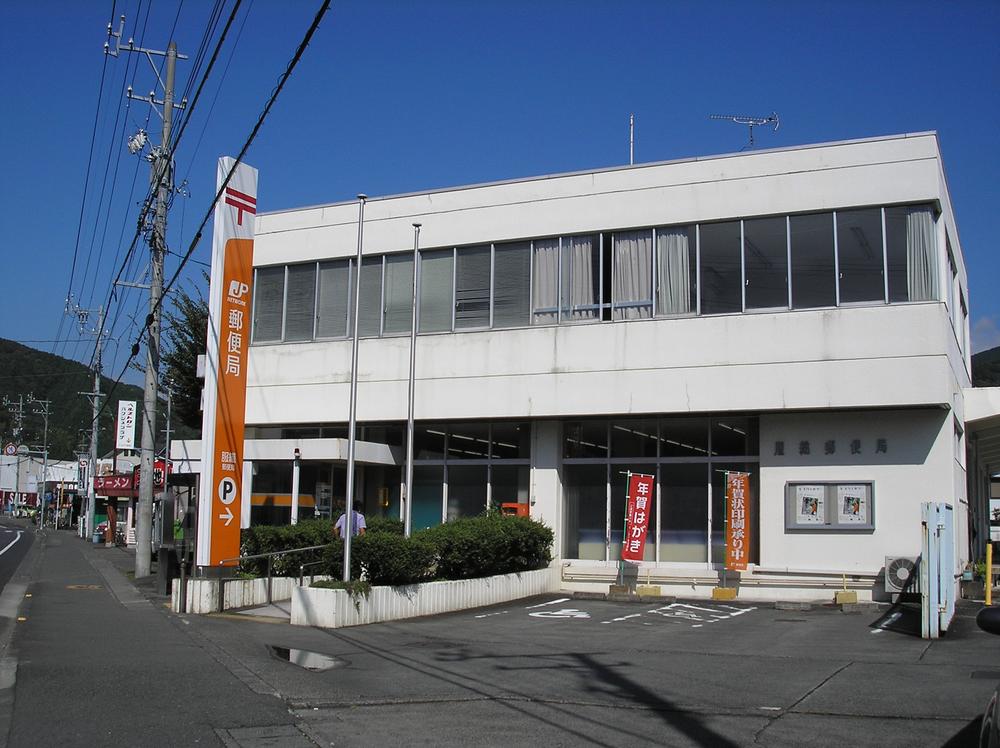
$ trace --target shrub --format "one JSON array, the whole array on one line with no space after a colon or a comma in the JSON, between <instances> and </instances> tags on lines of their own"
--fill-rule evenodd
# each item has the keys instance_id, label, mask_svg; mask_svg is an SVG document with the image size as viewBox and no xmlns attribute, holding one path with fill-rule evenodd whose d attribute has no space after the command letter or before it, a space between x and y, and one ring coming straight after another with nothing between
<instances>
[{"instance_id":1,"label":"shrub","mask_svg":"<svg viewBox=\"0 0 1000 748\"><path fill-rule=\"evenodd\" d=\"M298 576L300 565L318 562L325 562L308 568L306 573L340 575L342 567L342 544L332 536L333 522L324 519L302 521L297 524L276 526L261 525L242 530L241 537L241 555L253 555L326 544L326 548L274 557L272 571L273 576ZM241 571L261 576L267 575L267 558L245 560L240 567Z\"/></svg>"},{"instance_id":2,"label":"shrub","mask_svg":"<svg viewBox=\"0 0 1000 748\"><path fill-rule=\"evenodd\" d=\"M352 566L356 556L367 579L373 585L405 585L426 581L431 578L436 553L435 548L430 542L419 537L406 538L391 532L366 532L366 534L357 538L352 546Z\"/></svg>"},{"instance_id":3,"label":"shrub","mask_svg":"<svg viewBox=\"0 0 1000 748\"><path fill-rule=\"evenodd\" d=\"M366 517L366 534L371 533L390 533L400 536L404 536L404 521L395 518L376 516Z\"/></svg>"},{"instance_id":4,"label":"shrub","mask_svg":"<svg viewBox=\"0 0 1000 748\"><path fill-rule=\"evenodd\" d=\"M552 530L540 523L527 517L505 517L496 513L489 513L478 517L458 519L420 532L415 535L432 543L438 554L436 577L442 579L467 579L544 568L551 560Z\"/></svg>"}]
</instances>

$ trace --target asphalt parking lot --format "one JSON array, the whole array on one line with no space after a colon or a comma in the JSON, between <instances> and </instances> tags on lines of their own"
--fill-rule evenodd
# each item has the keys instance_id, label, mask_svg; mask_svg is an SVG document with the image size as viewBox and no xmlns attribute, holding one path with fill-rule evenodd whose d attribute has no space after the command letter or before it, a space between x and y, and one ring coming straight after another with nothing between
<instances>
[{"instance_id":1,"label":"asphalt parking lot","mask_svg":"<svg viewBox=\"0 0 1000 748\"><path fill-rule=\"evenodd\" d=\"M846 614L836 609L780 610L768 605L687 601L672 603L622 603L549 595L504 605L409 621L329 631L210 618L191 620L193 628L242 664L255 682L282 694L317 743L341 745L400 744L449 745L843 745L954 746L971 744L989 694L1000 679L1000 638L979 632L972 620L979 606L963 604L947 638L931 643L905 632L905 615L883 628L884 612ZM270 655L267 644L324 654L338 665L324 672L311 672Z\"/></svg>"}]
</instances>

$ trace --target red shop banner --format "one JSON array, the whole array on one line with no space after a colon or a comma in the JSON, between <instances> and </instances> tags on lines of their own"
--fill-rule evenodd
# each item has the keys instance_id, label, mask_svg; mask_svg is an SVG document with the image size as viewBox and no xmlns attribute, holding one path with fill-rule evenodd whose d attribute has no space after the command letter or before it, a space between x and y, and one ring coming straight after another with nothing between
<instances>
[{"instance_id":1,"label":"red shop banner","mask_svg":"<svg viewBox=\"0 0 1000 748\"><path fill-rule=\"evenodd\" d=\"M747 569L751 541L750 528L750 508L749 473L726 472L726 555L725 566L726 570L743 571Z\"/></svg>"},{"instance_id":2,"label":"red shop banner","mask_svg":"<svg viewBox=\"0 0 1000 748\"><path fill-rule=\"evenodd\" d=\"M622 560L637 562L643 560L644 548L654 500L655 477L651 475L630 473L629 477L625 523L625 533L622 546Z\"/></svg>"}]
</instances>

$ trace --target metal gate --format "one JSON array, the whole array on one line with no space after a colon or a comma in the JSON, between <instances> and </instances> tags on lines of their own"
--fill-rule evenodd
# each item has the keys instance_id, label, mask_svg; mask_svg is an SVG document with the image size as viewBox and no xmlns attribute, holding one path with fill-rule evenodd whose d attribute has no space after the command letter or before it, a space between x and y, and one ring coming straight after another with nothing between
<instances>
[{"instance_id":1,"label":"metal gate","mask_svg":"<svg viewBox=\"0 0 1000 748\"><path fill-rule=\"evenodd\" d=\"M954 538L953 509L951 505L938 502L924 502L922 506L922 555L919 567L922 604L922 638L936 639L947 630L954 615L957 583Z\"/></svg>"}]
</instances>

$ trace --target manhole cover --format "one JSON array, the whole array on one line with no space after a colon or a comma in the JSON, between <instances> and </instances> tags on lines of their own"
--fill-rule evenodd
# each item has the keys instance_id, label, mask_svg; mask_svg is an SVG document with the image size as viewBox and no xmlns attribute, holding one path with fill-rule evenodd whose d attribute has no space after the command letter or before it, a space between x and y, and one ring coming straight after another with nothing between
<instances>
[{"instance_id":1,"label":"manhole cover","mask_svg":"<svg viewBox=\"0 0 1000 748\"><path fill-rule=\"evenodd\" d=\"M96 590L101 589L101 585L91 584L74 584L70 585L67 585L66 589L79 590Z\"/></svg>"},{"instance_id":2,"label":"manhole cover","mask_svg":"<svg viewBox=\"0 0 1000 748\"><path fill-rule=\"evenodd\" d=\"M272 655L279 659L314 672L321 672L349 664L344 660L320 653L305 650L267 645Z\"/></svg>"}]
</instances>

